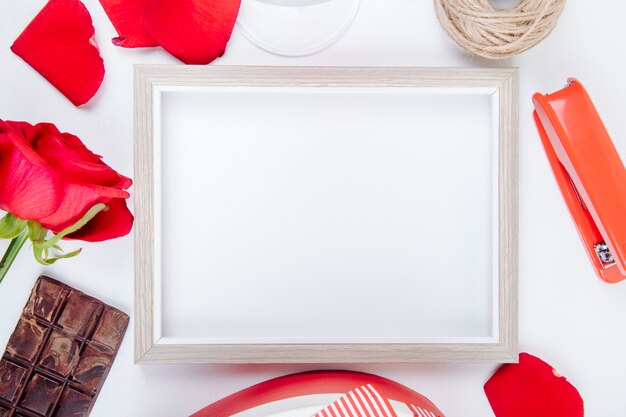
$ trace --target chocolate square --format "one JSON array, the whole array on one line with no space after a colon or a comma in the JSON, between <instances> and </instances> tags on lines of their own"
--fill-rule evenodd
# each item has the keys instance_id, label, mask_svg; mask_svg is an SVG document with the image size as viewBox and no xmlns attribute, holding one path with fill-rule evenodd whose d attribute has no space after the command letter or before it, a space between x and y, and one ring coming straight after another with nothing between
<instances>
[{"instance_id":1,"label":"chocolate square","mask_svg":"<svg viewBox=\"0 0 626 417\"><path fill-rule=\"evenodd\" d=\"M0 398L12 403L15 399L15 397L26 375L26 370L22 367L5 360L0 360Z\"/></svg>"},{"instance_id":2,"label":"chocolate square","mask_svg":"<svg viewBox=\"0 0 626 417\"><path fill-rule=\"evenodd\" d=\"M68 297L67 302L57 323L67 332L76 334L81 337L86 337L91 331L95 325L99 314L103 307L102 303L95 299L79 292L72 291Z\"/></svg>"},{"instance_id":3,"label":"chocolate square","mask_svg":"<svg viewBox=\"0 0 626 417\"><path fill-rule=\"evenodd\" d=\"M80 346L74 336L59 330L53 330L47 343L39 362L40 367L53 372L65 377L74 369L79 360Z\"/></svg>"},{"instance_id":4,"label":"chocolate square","mask_svg":"<svg viewBox=\"0 0 626 417\"><path fill-rule=\"evenodd\" d=\"M7 409L0 405L0 417L8 417L10 412L11 411Z\"/></svg>"},{"instance_id":5,"label":"chocolate square","mask_svg":"<svg viewBox=\"0 0 626 417\"><path fill-rule=\"evenodd\" d=\"M24 310L25 314L37 317L48 322L52 322L59 308L65 297L66 291L61 283L47 277L41 277L37 282L31 294L31 296Z\"/></svg>"},{"instance_id":6,"label":"chocolate square","mask_svg":"<svg viewBox=\"0 0 626 417\"><path fill-rule=\"evenodd\" d=\"M118 349L128 325L129 317L125 314L118 310L110 308L106 308L101 317L92 339L93 342L98 343L115 351Z\"/></svg>"},{"instance_id":7,"label":"chocolate square","mask_svg":"<svg viewBox=\"0 0 626 417\"><path fill-rule=\"evenodd\" d=\"M19 321L7 345L7 353L11 356L22 359L26 361L31 362L35 360L37 354L42 346L47 329L43 326L37 323L35 319L22 317Z\"/></svg>"},{"instance_id":8,"label":"chocolate square","mask_svg":"<svg viewBox=\"0 0 626 417\"><path fill-rule=\"evenodd\" d=\"M59 403L55 416L56 417L86 417L89 413L92 401L92 397L69 388L67 388L64 392Z\"/></svg>"},{"instance_id":9,"label":"chocolate square","mask_svg":"<svg viewBox=\"0 0 626 417\"><path fill-rule=\"evenodd\" d=\"M19 406L42 415L46 416L55 403L62 390L62 385L52 380L37 374L35 374L26 388L26 392Z\"/></svg>"},{"instance_id":10,"label":"chocolate square","mask_svg":"<svg viewBox=\"0 0 626 417\"><path fill-rule=\"evenodd\" d=\"M107 348L96 345L88 344L85 348L82 354L78 365L73 373L73 380L77 382L89 391L96 391L99 387L103 379L107 374L113 360L113 353Z\"/></svg>"}]
</instances>

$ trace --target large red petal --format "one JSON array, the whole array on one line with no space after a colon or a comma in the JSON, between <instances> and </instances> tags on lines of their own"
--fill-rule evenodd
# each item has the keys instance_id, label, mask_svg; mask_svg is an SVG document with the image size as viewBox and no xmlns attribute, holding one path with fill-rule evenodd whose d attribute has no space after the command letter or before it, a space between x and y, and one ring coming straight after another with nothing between
<instances>
[{"instance_id":1,"label":"large red petal","mask_svg":"<svg viewBox=\"0 0 626 417\"><path fill-rule=\"evenodd\" d=\"M102 162L100 158L87 149L77 137L68 133L48 132L44 124L40 124L41 128L35 144L36 151L48 162L65 181L81 184L93 184L105 186L113 186L120 182L120 175L107 165Z\"/></svg>"},{"instance_id":2,"label":"large red petal","mask_svg":"<svg viewBox=\"0 0 626 417\"><path fill-rule=\"evenodd\" d=\"M141 23L141 18L148 0L99 0L102 6L117 32L119 36L112 39L114 45L128 48L143 47L153 47L158 45L150 35L146 32Z\"/></svg>"},{"instance_id":3,"label":"large red petal","mask_svg":"<svg viewBox=\"0 0 626 417\"><path fill-rule=\"evenodd\" d=\"M98 203L102 203L109 204L110 201L116 199L125 199L129 197L128 192L119 189L90 185L84 185L65 183L62 189L63 200L57 210L51 215L41 219L40 222L44 227L57 233L74 224L83 217L88 210Z\"/></svg>"},{"instance_id":4,"label":"large red petal","mask_svg":"<svg viewBox=\"0 0 626 417\"><path fill-rule=\"evenodd\" d=\"M104 75L104 64L93 39L94 31L90 14L81 1L75 0L50 0L15 41L10 49L35 69L71 101L76 106L86 103L93 97L101 85Z\"/></svg>"},{"instance_id":5,"label":"large red petal","mask_svg":"<svg viewBox=\"0 0 626 417\"><path fill-rule=\"evenodd\" d=\"M101 160L100 156L95 154L85 146L83 142L77 137L69 133L61 133L53 124L47 123L38 123L31 132L32 137L31 142L38 152L44 156L48 155L52 157L58 156L64 159L82 160L88 162L97 163Z\"/></svg>"},{"instance_id":6,"label":"large red petal","mask_svg":"<svg viewBox=\"0 0 626 417\"><path fill-rule=\"evenodd\" d=\"M93 242L102 241L116 238L127 235L132 228L134 218L127 207L124 199L114 199L109 202L107 211L101 212L83 227L76 232L67 236L68 239L75 239Z\"/></svg>"},{"instance_id":7,"label":"large red petal","mask_svg":"<svg viewBox=\"0 0 626 417\"><path fill-rule=\"evenodd\" d=\"M208 64L223 54L232 32L240 8L240 0L148 0L143 16L143 24L148 33L166 50L186 64Z\"/></svg>"},{"instance_id":8,"label":"large red petal","mask_svg":"<svg viewBox=\"0 0 626 417\"><path fill-rule=\"evenodd\" d=\"M519 357L519 364L508 364L501 366L485 385L484 389L496 417L584 417L584 406L582 398L574 386L561 376L548 364L538 358L522 352Z\"/></svg>"},{"instance_id":9,"label":"large red petal","mask_svg":"<svg viewBox=\"0 0 626 417\"><path fill-rule=\"evenodd\" d=\"M1 133L7 130L13 130L17 134L27 139L28 142L32 144L30 137L33 130L33 125L27 122L23 121L12 121L8 120L4 121L0 120L0 133Z\"/></svg>"},{"instance_id":10,"label":"large red petal","mask_svg":"<svg viewBox=\"0 0 626 417\"><path fill-rule=\"evenodd\" d=\"M20 124L8 124L0 120L0 209L7 211L22 219L37 220L54 212L59 207L61 198L59 177L54 171L34 150L23 135L23 130L28 130L30 125L24 123Z\"/></svg>"}]
</instances>

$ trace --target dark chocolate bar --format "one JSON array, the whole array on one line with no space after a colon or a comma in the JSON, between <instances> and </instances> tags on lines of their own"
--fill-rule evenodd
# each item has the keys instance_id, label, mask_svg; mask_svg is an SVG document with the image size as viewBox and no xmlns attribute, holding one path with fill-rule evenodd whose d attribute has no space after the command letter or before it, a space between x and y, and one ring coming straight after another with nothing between
<instances>
[{"instance_id":1,"label":"dark chocolate bar","mask_svg":"<svg viewBox=\"0 0 626 417\"><path fill-rule=\"evenodd\" d=\"M54 279L42 276L37 281L20 319L0 361L0 417L87 417L90 412L118 351L129 321L128 315Z\"/></svg>"}]
</instances>

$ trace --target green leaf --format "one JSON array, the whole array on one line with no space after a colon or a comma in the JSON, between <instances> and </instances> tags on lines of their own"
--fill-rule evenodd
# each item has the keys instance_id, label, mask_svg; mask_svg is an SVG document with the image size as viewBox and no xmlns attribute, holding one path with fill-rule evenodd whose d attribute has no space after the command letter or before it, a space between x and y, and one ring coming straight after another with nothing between
<instances>
[{"instance_id":1,"label":"green leaf","mask_svg":"<svg viewBox=\"0 0 626 417\"><path fill-rule=\"evenodd\" d=\"M30 219L27 223L28 227L29 237L31 241L35 244L39 243L44 242L48 232L49 231L39 223Z\"/></svg>"},{"instance_id":2,"label":"green leaf","mask_svg":"<svg viewBox=\"0 0 626 417\"><path fill-rule=\"evenodd\" d=\"M33 246L33 253L35 258L37 262L45 266L48 266L53 264L57 261L61 259L65 259L74 257L80 254L82 250L82 248L65 254L54 257L48 258L48 249L43 249L39 246Z\"/></svg>"},{"instance_id":3,"label":"green leaf","mask_svg":"<svg viewBox=\"0 0 626 417\"><path fill-rule=\"evenodd\" d=\"M43 253L44 251L42 248L36 245L33 245L33 254L36 260L36 261L42 265L47 266L51 265L53 263L49 263Z\"/></svg>"},{"instance_id":4,"label":"green leaf","mask_svg":"<svg viewBox=\"0 0 626 417\"><path fill-rule=\"evenodd\" d=\"M0 238L9 239L13 239L18 236L27 225L27 221L14 216L10 213L8 213L0 219Z\"/></svg>"},{"instance_id":5,"label":"green leaf","mask_svg":"<svg viewBox=\"0 0 626 417\"><path fill-rule=\"evenodd\" d=\"M81 249L68 253L53 257L49 257L49 253L50 249L55 249L63 253L63 250L57 243L65 236L78 230L86 224L100 212L109 209L105 204L100 203L93 206L81 219L71 226L58 233L48 240L45 240L48 232L42 225L34 221L28 221L28 232L30 238L33 243L33 254L37 262L45 266L49 266L61 259L65 259L77 256L83 250Z\"/></svg>"},{"instance_id":6,"label":"green leaf","mask_svg":"<svg viewBox=\"0 0 626 417\"><path fill-rule=\"evenodd\" d=\"M65 229L54 236L50 239L46 241L38 241L34 246L39 246L43 249L47 249L55 246L59 240L67 235L72 233L78 230L86 224L98 214L102 211L108 210L108 206L102 203L94 205L91 209L90 208L82 218L73 225Z\"/></svg>"},{"instance_id":7,"label":"green leaf","mask_svg":"<svg viewBox=\"0 0 626 417\"><path fill-rule=\"evenodd\" d=\"M82 252L82 248L80 248L76 250L53 258L51 259L54 261L61 259L65 259L74 257L78 255Z\"/></svg>"}]
</instances>

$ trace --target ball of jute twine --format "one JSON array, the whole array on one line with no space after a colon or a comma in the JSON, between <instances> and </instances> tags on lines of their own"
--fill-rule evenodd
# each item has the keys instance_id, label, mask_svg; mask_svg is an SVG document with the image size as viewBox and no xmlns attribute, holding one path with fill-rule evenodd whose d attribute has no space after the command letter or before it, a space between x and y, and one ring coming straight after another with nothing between
<instances>
[{"instance_id":1,"label":"ball of jute twine","mask_svg":"<svg viewBox=\"0 0 626 417\"><path fill-rule=\"evenodd\" d=\"M514 7L507 9L497 9L487 0L434 0L437 16L442 26L455 43L463 49L483 57L491 59L504 59L528 50L543 40L554 28L564 7L566 0L522 0Z\"/></svg>"}]
</instances>

